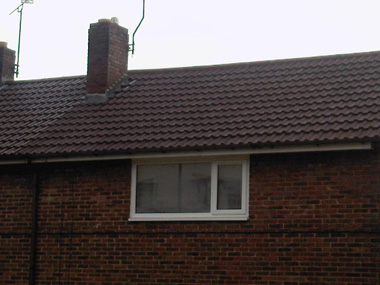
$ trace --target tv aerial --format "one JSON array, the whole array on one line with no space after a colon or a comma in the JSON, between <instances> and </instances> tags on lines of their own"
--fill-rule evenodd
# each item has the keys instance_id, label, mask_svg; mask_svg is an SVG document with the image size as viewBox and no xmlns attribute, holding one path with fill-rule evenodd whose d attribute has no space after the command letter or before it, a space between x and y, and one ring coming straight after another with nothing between
<instances>
[{"instance_id":1,"label":"tv aerial","mask_svg":"<svg viewBox=\"0 0 380 285\"><path fill-rule=\"evenodd\" d=\"M22 20L22 16L24 5L25 4L33 4L34 2L34 0L21 0L21 4L10 13L9 15L11 15L15 12L17 11L18 12L20 16L19 27L18 46L17 53L17 62L15 66L15 71L16 77L18 77L19 71L19 64L20 50L21 36Z\"/></svg>"}]
</instances>

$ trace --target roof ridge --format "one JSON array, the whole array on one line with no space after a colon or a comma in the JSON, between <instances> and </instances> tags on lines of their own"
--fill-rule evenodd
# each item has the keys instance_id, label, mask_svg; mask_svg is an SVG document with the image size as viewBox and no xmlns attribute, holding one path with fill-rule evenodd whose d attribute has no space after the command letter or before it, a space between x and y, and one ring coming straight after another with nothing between
<instances>
[{"instance_id":1,"label":"roof ridge","mask_svg":"<svg viewBox=\"0 0 380 285\"><path fill-rule=\"evenodd\" d=\"M160 71L190 70L195 69L203 69L221 67L230 67L242 65L260 64L275 63L279 63L312 61L324 59L331 59L345 57L349 58L356 57L367 56L371 54L376 54L380 56L380 50L373 50L375 51L370 51L350 53L346 53L323 55L309 56L293 58L288 58L268 59L253 61L247 61L228 63L224 63L210 64L190 66L174 67L153 68L141 69L136 69L128 70L126 74L125 73L119 81L123 81L128 74L128 72L137 73ZM87 77L87 75L69 75L67 76L51 77L47 78L33 79L29 79L10 81L4 82L7 84L39 82L61 80L77 79Z\"/></svg>"},{"instance_id":2,"label":"roof ridge","mask_svg":"<svg viewBox=\"0 0 380 285\"><path fill-rule=\"evenodd\" d=\"M324 55L306 56L305 57L289 58L268 59L253 61L247 61L227 63L198 65L193 66L173 67L154 68L140 69L136 69L128 70L128 72L137 73L160 71L171 71L180 70L182 71L196 69L203 69L221 67L232 67L242 65L260 64L277 63L283 63L294 62L301 61L299 62L310 61L318 61L324 59L331 59L345 57L349 58L367 56L371 54L380 56L380 50L373 50L375 51L370 51L350 53L345 53Z\"/></svg>"},{"instance_id":3,"label":"roof ridge","mask_svg":"<svg viewBox=\"0 0 380 285\"><path fill-rule=\"evenodd\" d=\"M33 79L28 79L11 81L4 82L7 84L11 84L26 83L42 82L49 81L67 80L74 79L84 78L87 76L85 75L74 75L70 76L64 76L47 78Z\"/></svg>"}]
</instances>

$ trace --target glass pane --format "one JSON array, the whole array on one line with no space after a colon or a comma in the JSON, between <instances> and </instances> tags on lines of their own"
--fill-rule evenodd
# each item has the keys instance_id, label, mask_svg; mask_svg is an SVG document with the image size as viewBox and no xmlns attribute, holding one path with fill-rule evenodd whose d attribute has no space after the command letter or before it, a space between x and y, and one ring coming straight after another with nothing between
<instances>
[{"instance_id":1,"label":"glass pane","mask_svg":"<svg viewBox=\"0 0 380 285\"><path fill-rule=\"evenodd\" d=\"M210 212L210 204L211 182L211 164L202 164L183 164L181 174L182 172L181 179L180 191L181 199L181 207L180 212L187 213Z\"/></svg>"},{"instance_id":2,"label":"glass pane","mask_svg":"<svg viewBox=\"0 0 380 285\"><path fill-rule=\"evenodd\" d=\"M139 165L137 168L136 202L136 213L174 213L178 212L178 182L179 184L178 175L178 165L174 164L170 164L166 165Z\"/></svg>"},{"instance_id":3,"label":"glass pane","mask_svg":"<svg viewBox=\"0 0 380 285\"><path fill-rule=\"evenodd\" d=\"M198 164L178 164L156 165L143 165L137 166L136 201L136 213L185 213L210 212L211 172L211 165L207 163L200 163Z\"/></svg>"},{"instance_id":4,"label":"glass pane","mask_svg":"<svg viewBox=\"0 0 380 285\"><path fill-rule=\"evenodd\" d=\"M236 209L241 209L242 191L242 164L236 164L232 165L218 165L218 178L217 201L217 209L221 210Z\"/></svg>"}]
</instances>

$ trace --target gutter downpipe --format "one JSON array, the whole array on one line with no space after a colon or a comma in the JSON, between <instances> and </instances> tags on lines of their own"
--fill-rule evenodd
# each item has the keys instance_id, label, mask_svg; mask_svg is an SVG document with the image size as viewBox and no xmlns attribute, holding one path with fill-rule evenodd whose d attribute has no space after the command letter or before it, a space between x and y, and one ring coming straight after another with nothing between
<instances>
[{"instance_id":1,"label":"gutter downpipe","mask_svg":"<svg viewBox=\"0 0 380 285\"><path fill-rule=\"evenodd\" d=\"M32 181L32 188L33 193L32 202L32 219L31 242L31 246L30 251L31 249L30 258L30 278L29 283L30 285L34 285L36 280L36 272L37 250L37 244L38 222L38 205L40 189L40 179L38 171L34 171Z\"/></svg>"}]
</instances>

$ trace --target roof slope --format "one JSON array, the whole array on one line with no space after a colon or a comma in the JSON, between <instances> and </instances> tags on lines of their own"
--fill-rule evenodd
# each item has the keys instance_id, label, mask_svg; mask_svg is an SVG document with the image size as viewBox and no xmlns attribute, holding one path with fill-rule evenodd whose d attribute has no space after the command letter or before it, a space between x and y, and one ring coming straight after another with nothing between
<instances>
[{"instance_id":1,"label":"roof slope","mask_svg":"<svg viewBox=\"0 0 380 285\"><path fill-rule=\"evenodd\" d=\"M277 145L340 142L371 141L380 139L380 52L358 54L211 66L150 70L128 71L128 83L123 84L105 104L86 105L83 99L86 93L86 77L73 77L12 82L0 88L0 106L1 110L0 127L0 156L48 156L96 153L126 153L177 150L248 147Z\"/></svg>"}]
</instances>

